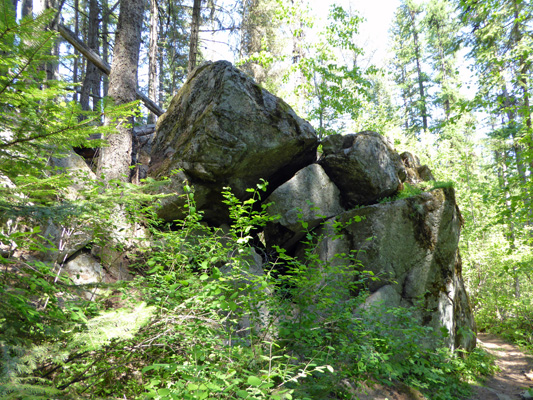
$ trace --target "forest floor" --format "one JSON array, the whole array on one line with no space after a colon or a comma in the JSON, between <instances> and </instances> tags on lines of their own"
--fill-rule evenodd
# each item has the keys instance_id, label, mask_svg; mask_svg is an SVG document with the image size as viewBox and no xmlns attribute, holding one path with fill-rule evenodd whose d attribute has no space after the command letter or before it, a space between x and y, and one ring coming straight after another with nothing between
<instances>
[{"instance_id":1,"label":"forest floor","mask_svg":"<svg viewBox=\"0 0 533 400\"><path fill-rule=\"evenodd\" d=\"M523 399L522 395L526 392L527 389L533 387L533 358L528 356L514 345L508 343L496 336L488 334L478 334L478 345L496 357L495 361L500 370L492 376L487 379L482 385L477 385L473 387L473 394L469 400L510 400Z\"/></svg>"}]
</instances>

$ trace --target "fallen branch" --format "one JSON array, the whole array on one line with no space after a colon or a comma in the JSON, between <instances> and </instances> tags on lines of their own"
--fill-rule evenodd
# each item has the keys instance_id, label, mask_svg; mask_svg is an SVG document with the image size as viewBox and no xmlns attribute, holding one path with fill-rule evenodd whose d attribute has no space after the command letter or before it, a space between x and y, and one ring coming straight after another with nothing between
<instances>
[{"instance_id":1,"label":"fallen branch","mask_svg":"<svg viewBox=\"0 0 533 400\"><path fill-rule=\"evenodd\" d=\"M133 134L138 137L147 136L153 134L155 131L155 124L148 124L150 125L137 126L133 128Z\"/></svg>"},{"instance_id":2,"label":"fallen branch","mask_svg":"<svg viewBox=\"0 0 533 400\"><path fill-rule=\"evenodd\" d=\"M73 46L91 62L106 75L110 75L111 68L95 51L91 49L83 42L69 29L62 24L58 24L57 29L61 36ZM148 109L158 116L160 116L165 112L159 106L138 90L137 89L136 94L138 99L141 100Z\"/></svg>"}]
</instances>

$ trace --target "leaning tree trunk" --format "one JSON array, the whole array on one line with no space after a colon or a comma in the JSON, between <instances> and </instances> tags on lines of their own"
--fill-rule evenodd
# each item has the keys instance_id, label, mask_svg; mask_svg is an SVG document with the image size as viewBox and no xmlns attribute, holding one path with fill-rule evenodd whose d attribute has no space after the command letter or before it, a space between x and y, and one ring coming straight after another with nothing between
<instances>
[{"instance_id":1,"label":"leaning tree trunk","mask_svg":"<svg viewBox=\"0 0 533 400\"><path fill-rule=\"evenodd\" d=\"M144 1L140 0L122 0L120 7L111 71L109 78L109 96L113 98L116 104L124 104L136 100L137 76ZM118 132L107 137L108 147L102 148L98 166L99 175L104 175L105 182L114 179L129 181L132 152L133 117L128 120L122 123L117 128ZM112 122L106 119L105 124L109 124Z\"/></svg>"}]
</instances>

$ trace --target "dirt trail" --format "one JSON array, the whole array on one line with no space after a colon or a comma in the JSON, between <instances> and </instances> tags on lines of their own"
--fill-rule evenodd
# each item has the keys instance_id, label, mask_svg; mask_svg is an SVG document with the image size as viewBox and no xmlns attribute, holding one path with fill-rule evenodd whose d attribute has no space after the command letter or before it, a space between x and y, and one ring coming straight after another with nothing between
<instances>
[{"instance_id":1,"label":"dirt trail","mask_svg":"<svg viewBox=\"0 0 533 400\"><path fill-rule=\"evenodd\" d=\"M477 386L473 388L473 394L469 400L510 400L523 399L522 395L528 388L533 387L533 379L528 378L526 374L533 378L533 359L527 356L515 346L510 344L495 336L487 334L478 334L478 345L490 353L497 357L496 362L501 371L497 373L486 381L483 386Z\"/></svg>"}]
</instances>

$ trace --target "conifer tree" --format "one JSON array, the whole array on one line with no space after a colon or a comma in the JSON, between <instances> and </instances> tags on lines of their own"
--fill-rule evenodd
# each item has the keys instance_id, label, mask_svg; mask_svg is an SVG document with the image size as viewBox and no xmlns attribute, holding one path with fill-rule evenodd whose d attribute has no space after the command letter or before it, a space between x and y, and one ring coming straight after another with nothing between
<instances>
[{"instance_id":1,"label":"conifer tree","mask_svg":"<svg viewBox=\"0 0 533 400\"><path fill-rule=\"evenodd\" d=\"M416 4L411 0L403 0L397 10L391 31L395 58L392 62L392 67L395 81L401 91L404 122L407 132L415 135L429 128L429 115L430 109L427 96L429 78L423 69L423 61L426 57L422 31L421 16L423 10L421 6Z\"/></svg>"},{"instance_id":2,"label":"conifer tree","mask_svg":"<svg viewBox=\"0 0 533 400\"><path fill-rule=\"evenodd\" d=\"M424 18L424 26L427 33L427 52L433 72L433 80L435 93L432 97L434 105L441 109L442 118L434 117L433 128L440 132L445 124L449 122L452 117L457 114L456 110L460 96L459 92L460 80L457 73L457 53L460 48L460 42L459 31L461 27L454 13L453 6L449 0L430 0L426 7L426 14Z\"/></svg>"}]
</instances>

